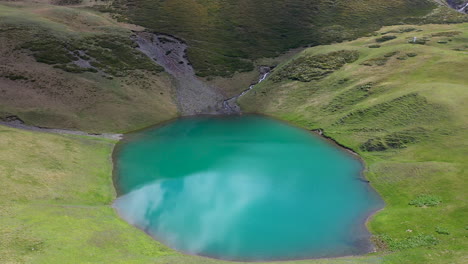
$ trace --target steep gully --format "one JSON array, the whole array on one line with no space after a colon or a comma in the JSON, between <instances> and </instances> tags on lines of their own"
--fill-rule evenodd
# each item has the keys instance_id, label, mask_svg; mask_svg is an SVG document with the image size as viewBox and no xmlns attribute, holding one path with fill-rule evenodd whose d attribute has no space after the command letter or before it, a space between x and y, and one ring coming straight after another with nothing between
<instances>
[{"instance_id":1,"label":"steep gully","mask_svg":"<svg viewBox=\"0 0 468 264\"><path fill-rule=\"evenodd\" d=\"M157 33L141 32L135 32L133 39L138 45L138 49L158 64L164 68L166 72L172 76L176 89L176 97L178 105L182 115L187 116L201 114L240 114L240 109L236 102L237 99L252 89L255 84L253 84L247 89L238 95L227 99L219 90L203 82L195 76L195 72L187 56L187 44L182 40L170 35ZM270 71L270 67L263 66L259 68L261 76L258 83L266 79Z\"/></svg>"}]
</instances>

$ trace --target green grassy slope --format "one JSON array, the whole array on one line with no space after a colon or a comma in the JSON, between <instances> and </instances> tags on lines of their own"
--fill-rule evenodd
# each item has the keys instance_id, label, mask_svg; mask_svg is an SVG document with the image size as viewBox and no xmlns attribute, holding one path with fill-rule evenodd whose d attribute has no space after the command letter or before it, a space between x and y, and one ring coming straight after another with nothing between
<instances>
[{"instance_id":1,"label":"green grassy slope","mask_svg":"<svg viewBox=\"0 0 468 264\"><path fill-rule=\"evenodd\" d=\"M129 26L118 23L97 12L81 8L74 8L26 3L0 3L0 102L0 118L10 115L16 115L29 124L43 126L84 130L94 132L127 131L143 127L175 117L178 112L174 97L174 88L169 77L162 68L134 48L135 44L130 38L132 33ZM89 68L78 67L75 63L89 63Z\"/></svg>"},{"instance_id":2,"label":"green grassy slope","mask_svg":"<svg viewBox=\"0 0 468 264\"><path fill-rule=\"evenodd\" d=\"M303 74L315 73L318 66L325 67L323 60L316 61L316 55L342 50L357 50L360 55L357 61L349 61L334 71L310 82L291 81L288 76L280 73L282 68L295 66L291 60L279 67L269 80L260 85L240 100L244 109L277 117L308 129L321 128L329 135L360 153L369 168L366 175L387 202L387 207L370 220L369 226L380 248L379 252L359 257L282 262L298 264L401 263L466 263L467 240L466 175L466 117L467 81L463 71L466 67L466 45L468 24L455 25L430 25L417 27L417 31L402 33L390 33L398 38L379 44L381 48L369 48L380 35L345 43L311 48L298 55L307 57L308 67L303 67ZM46 134L19 130L0 126L0 183L4 188L0 195L0 263L158 263L170 264L191 263L233 263L180 254L162 245L120 219L110 205L115 196L111 180L111 152L115 141L84 137ZM406 39L416 36L431 39L426 45L407 44ZM360 65L376 58L388 58L384 66ZM400 32L401 27L382 28L381 32ZM339 61L339 53L332 53L333 62ZM385 147L384 152L368 146ZM424 206L418 207L408 204L413 201ZM281 78L273 78L277 73Z\"/></svg>"},{"instance_id":3,"label":"green grassy slope","mask_svg":"<svg viewBox=\"0 0 468 264\"><path fill-rule=\"evenodd\" d=\"M314 45L350 39L368 32L376 30L383 25L400 22L408 17L425 15L435 8L435 2L431 0L340 0L336 1L322 0L307 1L299 0L274 0L270 1L238 0L222 0L210 1L188 0L158 1L148 0L114 0L110 11L121 13L120 19L146 27L152 30L176 35L186 40L189 44L188 55L199 76L215 75L228 76L237 71L250 71L252 67L252 60L263 57L274 57L289 49L310 44Z\"/></svg>"},{"instance_id":4,"label":"green grassy slope","mask_svg":"<svg viewBox=\"0 0 468 264\"><path fill-rule=\"evenodd\" d=\"M466 206L468 186L466 180L467 175L466 152L467 148L468 108L465 103L468 98L468 78L465 71L468 67L468 23L455 25L397 26L383 28L374 36L340 44L320 46L308 49L276 69L268 80L240 99L241 107L247 112L260 113L279 118L308 129L323 129L326 135L353 149L363 157L367 165L366 175L388 205L372 219L369 226L383 252L394 252L384 257L389 263L466 263L468 226L466 222L468 211ZM324 74L337 61L344 60L331 51L350 50L359 52L359 59ZM426 39L426 44L409 44L416 36L416 42ZM422 203L420 207L408 204L413 200ZM396 36L390 40L381 42L383 36ZM330 60L321 60L319 54L327 54ZM311 76L316 78L307 83ZM440 202L435 206L429 205Z\"/></svg>"},{"instance_id":5,"label":"green grassy slope","mask_svg":"<svg viewBox=\"0 0 468 264\"><path fill-rule=\"evenodd\" d=\"M0 263L126 263L137 260L150 260L155 257L172 253L164 246L156 242L139 230L132 227L118 217L110 205L115 197L110 175L112 168L110 160L115 141L84 137L46 134L19 130L0 126L0 182L2 189L0 196Z\"/></svg>"}]
</instances>

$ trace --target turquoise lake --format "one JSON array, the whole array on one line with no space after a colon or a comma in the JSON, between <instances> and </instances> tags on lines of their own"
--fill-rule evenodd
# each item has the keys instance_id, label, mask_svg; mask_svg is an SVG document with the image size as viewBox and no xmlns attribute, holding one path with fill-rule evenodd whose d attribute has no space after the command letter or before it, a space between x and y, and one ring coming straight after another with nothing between
<instances>
[{"instance_id":1,"label":"turquoise lake","mask_svg":"<svg viewBox=\"0 0 468 264\"><path fill-rule=\"evenodd\" d=\"M371 251L370 235L365 226L365 221L370 214L383 206L382 199L361 176L362 166L360 161L347 152L309 132L269 118L248 115L218 118L214 117L199 117L176 120L165 125L129 134L118 146L114 154L115 168L115 185L119 194L114 206L123 219L145 231L163 244L187 254L193 254L228 260L252 261L301 259L363 254Z\"/></svg>"}]
</instances>

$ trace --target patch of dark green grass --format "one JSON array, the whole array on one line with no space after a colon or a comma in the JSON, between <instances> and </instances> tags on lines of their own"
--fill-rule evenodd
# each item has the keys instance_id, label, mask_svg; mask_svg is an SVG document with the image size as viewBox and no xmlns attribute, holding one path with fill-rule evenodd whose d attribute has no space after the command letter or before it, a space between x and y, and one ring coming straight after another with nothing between
<instances>
[{"instance_id":1,"label":"patch of dark green grass","mask_svg":"<svg viewBox=\"0 0 468 264\"><path fill-rule=\"evenodd\" d=\"M58 64L53 66L54 68L61 69L67 72L74 73L93 72L99 72L94 68L86 68L80 67L74 64Z\"/></svg>"},{"instance_id":2,"label":"patch of dark green grass","mask_svg":"<svg viewBox=\"0 0 468 264\"><path fill-rule=\"evenodd\" d=\"M271 76L271 80L278 82L285 79L301 81L302 82L309 82L313 80L321 79L339 69L346 64L356 61L359 57L359 52L351 50L342 50L324 54L309 56L303 56L296 59L277 71Z\"/></svg>"},{"instance_id":3,"label":"patch of dark green grass","mask_svg":"<svg viewBox=\"0 0 468 264\"><path fill-rule=\"evenodd\" d=\"M25 76L17 74L11 73L13 74L8 74L1 76L0 74L0 77L3 77L14 81L19 80L29 80L29 78Z\"/></svg>"},{"instance_id":4,"label":"patch of dark green grass","mask_svg":"<svg viewBox=\"0 0 468 264\"><path fill-rule=\"evenodd\" d=\"M439 205L442 201L440 197L434 195L426 194L422 194L420 195L408 203L411 205L418 207L431 207Z\"/></svg>"},{"instance_id":5,"label":"patch of dark green grass","mask_svg":"<svg viewBox=\"0 0 468 264\"><path fill-rule=\"evenodd\" d=\"M163 68L155 63L145 55L134 48L136 44L127 36L109 34L102 34L79 38L71 38L59 39L50 34L44 33L47 37L36 36L31 40L23 44L20 48L30 50L36 61L53 65L55 67L71 73L93 72L97 72L97 69L113 76L126 76L128 72L136 69L157 72L162 72ZM83 68L72 63L79 59L87 60L95 68Z\"/></svg>"},{"instance_id":6,"label":"patch of dark green grass","mask_svg":"<svg viewBox=\"0 0 468 264\"><path fill-rule=\"evenodd\" d=\"M64 5L62 6L71 5L77 5L82 3L84 1L82 0L52 0L51 3L55 5Z\"/></svg>"},{"instance_id":7,"label":"patch of dark green grass","mask_svg":"<svg viewBox=\"0 0 468 264\"><path fill-rule=\"evenodd\" d=\"M69 63L76 60L75 56L68 51L72 48L69 43L64 42L50 36L48 36L41 38L38 36L37 38L31 41L24 43L21 48L29 50L33 52L33 55L36 61L48 64L64 64Z\"/></svg>"},{"instance_id":8,"label":"patch of dark green grass","mask_svg":"<svg viewBox=\"0 0 468 264\"><path fill-rule=\"evenodd\" d=\"M450 234L449 230L443 227L438 226L438 228L437 226L435 232L442 235L450 235Z\"/></svg>"},{"instance_id":9,"label":"patch of dark green grass","mask_svg":"<svg viewBox=\"0 0 468 264\"><path fill-rule=\"evenodd\" d=\"M332 100L324 109L327 111L334 112L342 110L355 104L369 97L373 93L374 83L368 83L366 84L357 86L345 92L340 94L334 98Z\"/></svg>"},{"instance_id":10,"label":"patch of dark green grass","mask_svg":"<svg viewBox=\"0 0 468 264\"><path fill-rule=\"evenodd\" d=\"M367 60L361 63L361 65L368 66L382 66L386 64L389 58L390 57L377 57L379 58L375 58Z\"/></svg>"},{"instance_id":11,"label":"patch of dark green grass","mask_svg":"<svg viewBox=\"0 0 468 264\"><path fill-rule=\"evenodd\" d=\"M397 38L397 36L391 35L385 35L381 37L376 39L375 41L379 43L389 41Z\"/></svg>"},{"instance_id":12,"label":"patch of dark green grass","mask_svg":"<svg viewBox=\"0 0 468 264\"><path fill-rule=\"evenodd\" d=\"M422 128L414 128L388 134L384 136L372 138L368 140L360 146L360 149L364 151L384 151L390 149L401 149L405 148L410 144L416 143L421 141L427 137L427 131Z\"/></svg>"},{"instance_id":13,"label":"patch of dark green grass","mask_svg":"<svg viewBox=\"0 0 468 264\"><path fill-rule=\"evenodd\" d=\"M384 53L384 57L389 58L394 56L400 52L398 51L391 51L393 52L389 52L385 54Z\"/></svg>"},{"instance_id":14,"label":"patch of dark green grass","mask_svg":"<svg viewBox=\"0 0 468 264\"><path fill-rule=\"evenodd\" d=\"M408 237L404 239L395 239L390 237L386 235L382 235L381 237L385 242L388 246L389 249L394 251L397 250L402 250L420 247L430 247L439 244L439 240L435 237L431 235L423 234L417 234Z\"/></svg>"},{"instance_id":15,"label":"patch of dark green grass","mask_svg":"<svg viewBox=\"0 0 468 264\"><path fill-rule=\"evenodd\" d=\"M135 70L137 69L158 72L164 71L162 67L156 64L145 55L139 51L135 49L135 44L131 39L116 35L107 34L109 35L102 35L84 39L79 45L80 50L83 50L86 56L93 58L92 63L93 66L102 70L105 72L115 76L125 76L127 71Z\"/></svg>"},{"instance_id":16,"label":"patch of dark green grass","mask_svg":"<svg viewBox=\"0 0 468 264\"><path fill-rule=\"evenodd\" d=\"M418 30L416 28L408 27L410 28L406 28L400 29L400 32L403 33L412 32Z\"/></svg>"},{"instance_id":17,"label":"patch of dark green grass","mask_svg":"<svg viewBox=\"0 0 468 264\"><path fill-rule=\"evenodd\" d=\"M370 59L365 61L361 63L361 65L368 66L382 66L386 64L389 59L397 54L399 54L399 51L391 51L393 52L389 52L383 55L383 57L379 57Z\"/></svg>"},{"instance_id":18,"label":"patch of dark green grass","mask_svg":"<svg viewBox=\"0 0 468 264\"><path fill-rule=\"evenodd\" d=\"M392 30L381 33L381 35L384 35L392 33L393 34L401 33L405 33L415 31L418 29L411 27L408 28L404 28L396 30Z\"/></svg>"}]
</instances>

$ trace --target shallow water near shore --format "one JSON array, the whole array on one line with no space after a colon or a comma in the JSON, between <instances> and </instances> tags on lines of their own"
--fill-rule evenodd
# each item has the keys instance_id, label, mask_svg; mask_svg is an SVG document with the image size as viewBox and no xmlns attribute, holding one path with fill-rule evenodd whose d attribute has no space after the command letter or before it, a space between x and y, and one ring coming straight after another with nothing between
<instances>
[{"instance_id":1,"label":"shallow water near shore","mask_svg":"<svg viewBox=\"0 0 468 264\"><path fill-rule=\"evenodd\" d=\"M204 117L180 119L165 125L130 134L119 145L115 155L115 185L121 196L114 202L114 207L125 220L138 227L169 247L188 253L229 260L249 261L303 259L361 254L371 251L370 235L364 224L370 214L383 206L383 202L369 184L362 180L360 161L347 152L309 132L272 119L256 116L235 116L226 118Z\"/></svg>"}]
</instances>

